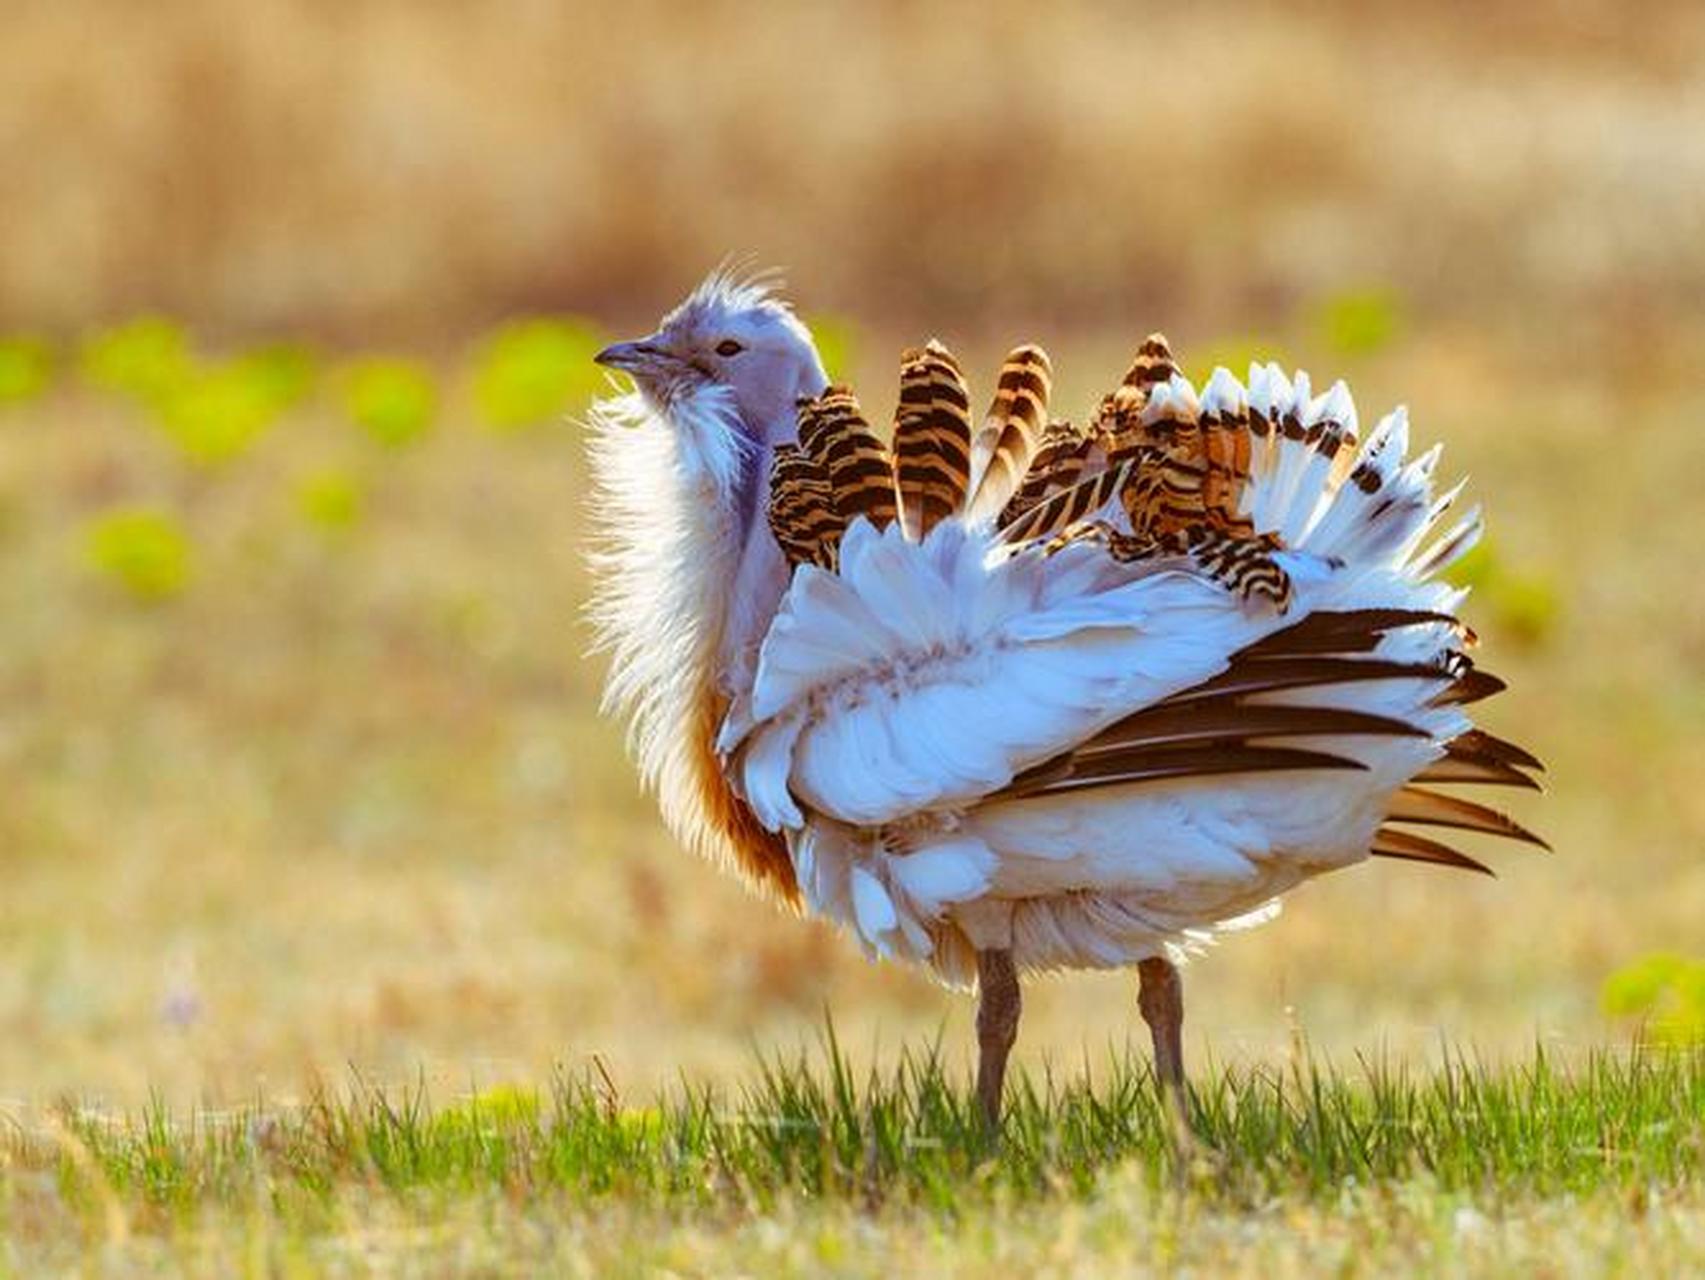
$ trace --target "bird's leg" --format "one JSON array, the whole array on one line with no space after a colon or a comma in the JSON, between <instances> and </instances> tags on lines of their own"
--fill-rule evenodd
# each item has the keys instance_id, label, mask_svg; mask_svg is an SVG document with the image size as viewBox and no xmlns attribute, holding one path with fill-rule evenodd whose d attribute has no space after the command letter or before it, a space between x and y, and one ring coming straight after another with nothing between
<instances>
[{"instance_id":1,"label":"bird's leg","mask_svg":"<svg viewBox=\"0 0 1705 1280\"><path fill-rule=\"evenodd\" d=\"M980 1053L977 1081L977 1096L990 1131L997 1130L1000 1122L1004 1082L1009 1054L1015 1042L1022 1005L1020 986L1010 950L1002 948L978 951L979 1005L977 1015L977 1029Z\"/></svg>"},{"instance_id":2,"label":"bird's leg","mask_svg":"<svg viewBox=\"0 0 1705 1280\"><path fill-rule=\"evenodd\" d=\"M1164 957L1153 957L1139 962L1139 1009L1151 1032L1153 1042L1155 1075L1165 1104L1179 1137L1188 1137L1188 1120L1185 1102L1182 1039L1183 1007L1180 976L1177 967Z\"/></svg>"}]
</instances>

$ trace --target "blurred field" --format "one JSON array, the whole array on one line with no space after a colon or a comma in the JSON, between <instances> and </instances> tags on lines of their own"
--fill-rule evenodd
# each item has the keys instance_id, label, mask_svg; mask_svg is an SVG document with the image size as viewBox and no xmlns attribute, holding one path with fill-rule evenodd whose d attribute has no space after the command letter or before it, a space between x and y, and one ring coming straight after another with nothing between
<instances>
[{"instance_id":1,"label":"blurred field","mask_svg":"<svg viewBox=\"0 0 1705 1280\"><path fill-rule=\"evenodd\" d=\"M1365 423L1401 400L1492 516L1469 617L1510 690L1487 716L1550 763L1550 796L1517 806L1558 852L1497 851L1496 882L1381 864L1300 891L1278 923L1224 945L1187 973L1188 1045L1196 1060L1269 1060L1294 1042L1428 1060L1444 1039L1489 1055L1626 1042L1636 1028L1600 1008L1605 980L1650 953L1699 954L1705 933L1705 594L1699 589L1705 513L1690 479L1705 463L1705 10L1684 3L1330 7L1304 22L1263 6L818 7L303 4L157 4L143 16L85 0L12 6L0 32L0 684L0 1109L30 1116L61 1095L118 1106L291 1100L321 1082L422 1080L437 1097L601 1062L627 1092L746 1074L753 1049L808 1041L831 1005L844 1046L861 1062L938 1033L955 1066L969 1042L969 1004L907 971L870 965L828 928L782 916L671 846L595 708L602 665L584 656L583 454L570 417L585 400L588 327L550 328L518 361L543 375L544 398L505 418L481 380L494 324L536 314L637 331L728 252L782 264L802 309L826 321L869 402L891 397L895 351L938 332L982 378L1010 339L1044 340L1062 372L1061 405L1086 409L1148 328L1165 327L1193 373L1262 351L1351 382ZM1064 1070L1138 1033L1132 980L1074 976L1029 991L1020 1059ZM145 312L174 317L139 367L104 358L94 336Z\"/></svg>"}]
</instances>

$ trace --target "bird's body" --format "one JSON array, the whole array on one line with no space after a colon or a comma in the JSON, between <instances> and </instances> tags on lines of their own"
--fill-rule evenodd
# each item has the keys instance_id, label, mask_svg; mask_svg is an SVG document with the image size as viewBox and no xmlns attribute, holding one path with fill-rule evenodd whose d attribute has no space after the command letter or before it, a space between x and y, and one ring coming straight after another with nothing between
<instances>
[{"instance_id":1,"label":"bird's body","mask_svg":"<svg viewBox=\"0 0 1705 1280\"><path fill-rule=\"evenodd\" d=\"M1378 853L1470 867L1478 865L1401 825L1412 821L1526 836L1501 816L1420 784L1467 780L1525 783L1530 756L1473 730L1463 705L1497 686L1472 668L1454 611L1463 594L1435 577L1479 532L1475 514L1441 536L1432 531L1449 501L1431 493L1437 450L1410 461L1402 412L1387 417L1358 445L1354 409L1341 385L1320 398L1270 365L1252 368L1247 388L1220 370L1198 397L1154 338L1086 432L1043 426L1048 362L1035 347L1013 352L983 430L973 432L958 364L937 344L906 355L892 452L865 428L849 392L829 388L802 327L763 291L714 277L668 319L649 349L720 343L721 363L664 355L659 376L623 348L608 362L635 370L640 393L598 408L594 451L604 533L599 619L614 656L610 701L633 719L635 752L671 826L690 844L724 857L769 891L847 924L871 951L928 964L949 981L981 980L990 1045L1004 1065L1020 970L1143 965L1147 1003L1182 953L1219 930L1271 915L1277 896L1307 878ZM772 342L795 359L753 360Z\"/></svg>"}]
</instances>

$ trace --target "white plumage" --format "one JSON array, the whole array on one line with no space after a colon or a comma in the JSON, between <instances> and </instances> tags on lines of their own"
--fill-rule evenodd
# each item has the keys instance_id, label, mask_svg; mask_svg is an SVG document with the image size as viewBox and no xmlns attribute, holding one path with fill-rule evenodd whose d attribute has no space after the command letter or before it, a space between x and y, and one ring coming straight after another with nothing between
<instances>
[{"instance_id":1,"label":"white plumage","mask_svg":"<svg viewBox=\"0 0 1705 1280\"><path fill-rule=\"evenodd\" d=\"M1217 584L1175 567L1117 565L1090 542L1052 554L1004 555L991 526L944 522L921 544L858 521L845 536L839 575L802 565L763 641L752 687L740 690L720 742L738 787L766 825L789 834L808 905L852 927L875 951L933 963L947 977L967 980L975 968L955 929L977 946L1010 945L1020 968L1119 966L1178 946L1314 874L1365 858L1389 796L1470 726L1460 708L1427 706L1451 679L1444 660L1460 643L1456 630L1442 621L1391 632L1372 656L1434 666L1438 675L1262 695L1259 701L1299 700L1399 718L1426 731L1426 737L1311 739L1305 745L1364 763L1366 770L1185 779L986 803L1020 773L1132 714L1221 673L1233 654L1313 612L1389 608L1449 614L1461 593L1408 572L1408 553L1428 525L1427 482L1420 471L1375 529L1359 489L1325 491L1327 473L1297 441L1254 480L1253 503L1272 502L1275 527L1299 529L1283 559L1297 590L1287 614L1246 606ZM1000 907L963 916L958 907L988 899Z\"/></svg>"},{"instance_id":2,"label":"white plumage","mask_svg":"<svg viewBox=\"0 0 1705 1280\"><path fill-rule=\"evenodd\" d=\"M1343 382L1316 397L1307 376L1256 364L1243 382L1220 368L1200 392L1176 372L1152 389L1146 414L1238 415L1273 429L1254 433L1239 515L1277 537L1293 594L1287 609L1241 598L1179 556L1119 561L1094 539L1050 547L1006 543L991 511L945 518L919 542L859 517L847 524L835 572L804 563L790 572L761 518L763 485L775 447L794 441L794 401L822 393L826 381L804 328L761 287L713 276L649 339L605 352L604 362L633 372L641 393L596 409L594 455L604 533L599 618L614 659L610 701L634 719L636 752L672 826L693 844L723 854L778 892L846 925L873 953L926 963L954 983L976 977L981 956L1004 953L1018 969L1118 966L1181 955L1217 931L1271 916L1277 896L1306 878L1368 857L1399 796L1473 729L1459 697L1465 630L1451 618L1463 595L1436 576L1479 536L1477 511L1440 538L1434 533L1452 497L1433 494L1437 449L1411 459L1404 411L1389 414L1357 445L1356 409ZM1195 740L1236 745L1231 760L1256 760L1263 745L1320 754L1322 768L1297 755L1270 770L1173 767ZM1289 656L1293 675L1307 656L1390 664L1335 680L1262 680ZM1124 780L1096 773L1097 752L1128 763L1132 716L1144 750L1186 747ZM1302 733L1273 707L1350 712L1345 732ZM1344 654L1332 649L1339 617L1360 640ZM1216 677L1251 683L1248 693L1213 697ZM1310 618L1328 642L1295 648ZM1338 452L1319 444L1323 427L1344 440ZM1031 783L1064 757L1071 768Z\"/></svg>"}]
</instances>

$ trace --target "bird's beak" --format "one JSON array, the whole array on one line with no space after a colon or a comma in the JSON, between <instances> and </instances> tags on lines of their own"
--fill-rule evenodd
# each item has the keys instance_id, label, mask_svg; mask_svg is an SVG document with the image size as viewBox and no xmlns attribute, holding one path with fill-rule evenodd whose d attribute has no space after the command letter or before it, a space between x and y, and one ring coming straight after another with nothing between
<instances>
[{"instance_id":1,"label":"bird's beak","mask_svg":"<svg viewBox=\"0 0 1705 1280\"><path fill-rule=\"evenodd\" d=\"M668 357L666 351L658 344L654 336L635 341L615 343L598 352L593 358L598 365L632 374L655 368Z\"/></svg>"}]
</instances>

